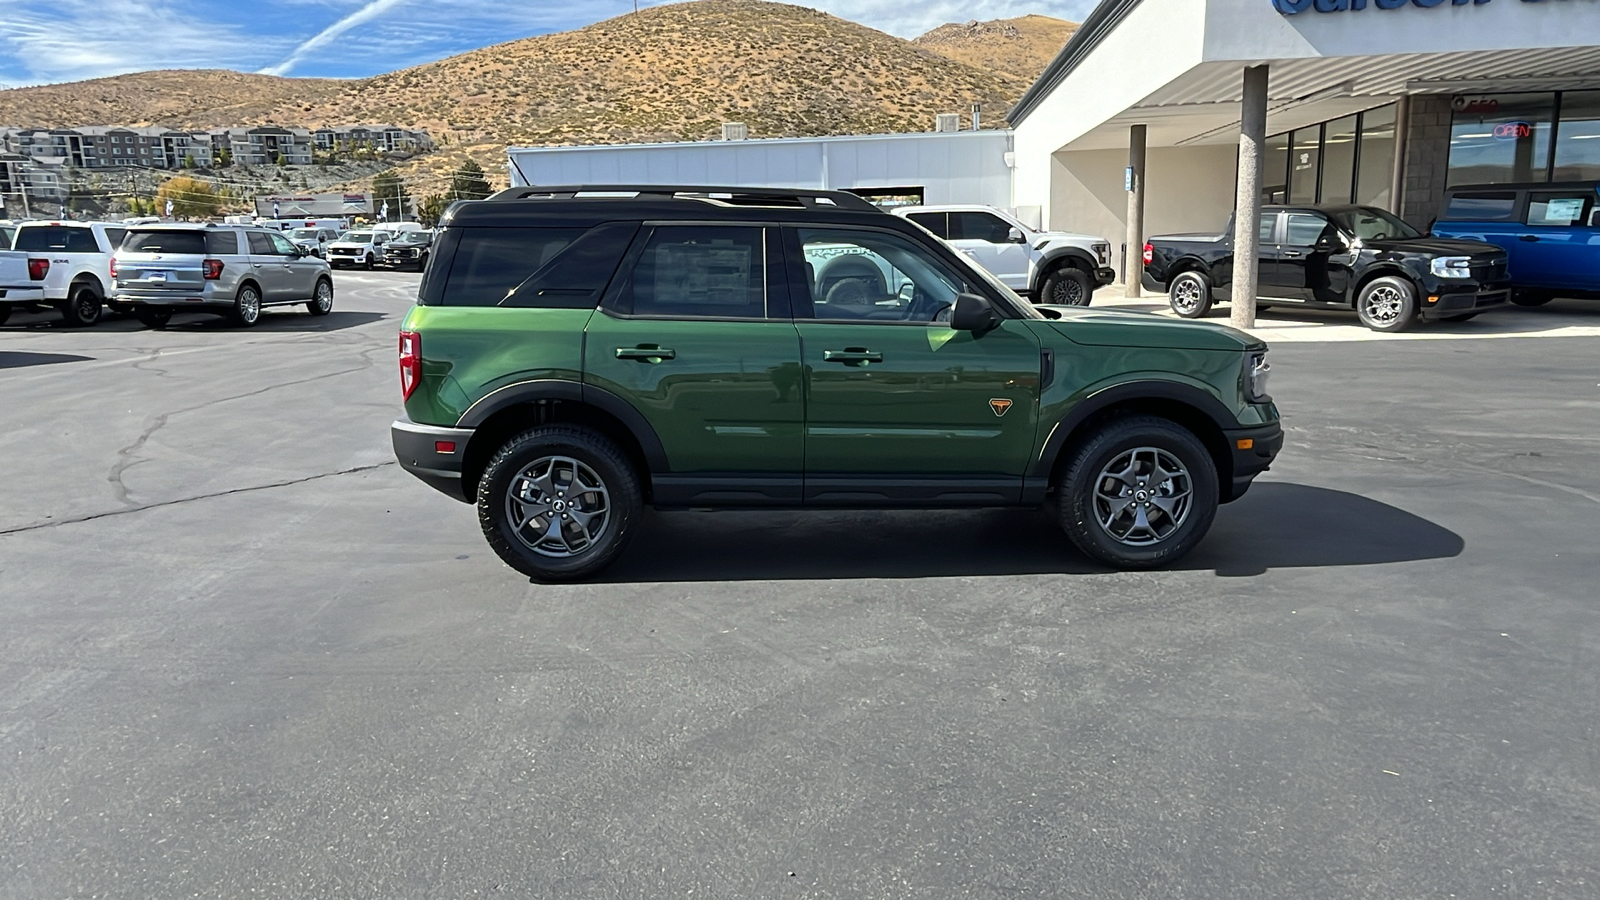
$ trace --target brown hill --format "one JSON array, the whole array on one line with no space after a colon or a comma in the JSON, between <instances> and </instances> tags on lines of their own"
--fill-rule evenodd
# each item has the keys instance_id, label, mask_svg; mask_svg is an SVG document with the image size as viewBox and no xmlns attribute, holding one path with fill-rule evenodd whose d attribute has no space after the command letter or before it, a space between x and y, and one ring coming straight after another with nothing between
<instances>
[{"instance_id":1,"label":"brown hill","mask_svg":"<svg viewBox=\"0 0 1600 900\"><path fill-rule=\"evenodd\" d=\"M917 46L1005 78L1014 86L1017 96L1033 83L1078 28L1077 23L1040 15L1027 15L1011 19L946 24L913 39Z\"/></svg>"},{"instance_id":2,"label":"brown hill","mask_svg":"<svg viewBox=\"0 0 1600 900\"><path fill-rule=\"evenodd\" d=\"M46 128L88 125L157 125L200 128L229 126L259 119L300 101L316 99L337 91L347 82L334 79L283 78L224 70L167 70L146 72L68 83L0 91L0 124Z\"/></svg>"}]
</instances>

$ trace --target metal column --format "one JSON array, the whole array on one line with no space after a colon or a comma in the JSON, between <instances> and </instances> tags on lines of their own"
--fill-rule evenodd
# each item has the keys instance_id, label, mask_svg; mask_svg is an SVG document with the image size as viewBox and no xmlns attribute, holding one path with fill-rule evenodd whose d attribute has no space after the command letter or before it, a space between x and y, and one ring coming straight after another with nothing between
<instances>
[{"instance_id":1,"label":"metal column","mask_svg":"<svg viewBox=\"0 0 1600 900\"><path fill-rule=\"evenodd\" d=\"M1259 265L1258 226L1262 205L1261 170L1265 137L1268 93L1268 66L1247 67L1244 71L1233 252L1233 268L1231 300L1231 325L1240 328L1253 328L1255 323Z\"/></svg>"},{"instance_id":2,"label":"metal column","mask_svg":"<svg viewBox=\"0 0 1600 900\"><path fill-rule=\"evenodd\" d=\"M1147 126L1143 124L1130 126L1129 137L1128 194L1125 271L1126 275L1125 297L1132 298L1140 297L1143 269L1144 223Z\"/></svg>"}]
</instances>

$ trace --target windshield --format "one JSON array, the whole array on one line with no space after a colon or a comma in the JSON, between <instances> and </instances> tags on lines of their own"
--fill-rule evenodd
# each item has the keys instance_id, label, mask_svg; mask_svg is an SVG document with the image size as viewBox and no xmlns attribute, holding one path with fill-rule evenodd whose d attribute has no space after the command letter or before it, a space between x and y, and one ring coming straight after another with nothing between
<instances>
[{"instance_id":1,"label":"windshield","mask_svg":"<svg viewBox=\"0 0 1600 900\"><path fill-rule=\"evenodd\" d=\"M1376 208L1362 207L1357 209L1333 212L1332 217L1342 230L1362 240L1378 240L1388 238L1421 238L1420 232L1390 213Z\"/></svg>"},{"instance_id":2,"label":"windshield","mask_svg":"<svg viewBox=\"0 0 1600 900\"><path fill-rule=\"evenodd\" d=\"M342 242L363 243L370 243L372 239L372 232L362 232L353 231L345 233L340 239Z\"/></svg>"}]
</instances>

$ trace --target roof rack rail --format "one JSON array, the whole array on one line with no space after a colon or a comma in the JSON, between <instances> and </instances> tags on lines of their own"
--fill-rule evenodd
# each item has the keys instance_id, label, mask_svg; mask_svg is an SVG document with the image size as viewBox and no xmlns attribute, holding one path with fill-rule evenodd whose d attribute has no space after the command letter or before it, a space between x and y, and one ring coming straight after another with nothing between
<instances>
[{"instance_id":1,"label":"roof rack rail","mask_svg":"<svg viewBox=\"0 0 1600 900\"><path fill-rule=\"evenodd\" d=\"M614 185L567 185L557 186L529 185L509 188L492 195L488 200L557 199L572 199L584 194L594 199L608 198L691 199L711 200L739 206L756 206L779 205L812 209L828 207L856 211L880 211L878 207L857 195L847 192L834 190L748 186Z\"/></svg>"}]
</instances>

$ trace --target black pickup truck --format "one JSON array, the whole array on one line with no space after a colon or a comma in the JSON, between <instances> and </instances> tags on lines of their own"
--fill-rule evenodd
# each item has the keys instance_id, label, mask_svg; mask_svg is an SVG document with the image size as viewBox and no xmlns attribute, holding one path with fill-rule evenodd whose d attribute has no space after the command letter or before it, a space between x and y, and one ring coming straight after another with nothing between
<instances>
[{"instance_id":1,"label":"black pickup truck","mask_svg":"<svg viewBox=\"0 0 1600 900\"><path fill-rule=\"evenodd\" d=\"M1507 304L1510 292L1506 251L1484 242L1427 237L1387 211L1363 206L1273 206L1264 208L1259 223L1259 309L1279 304L1324 309L1354 309L1365 326L1378 332L1400 332L1419 320L1465 321L1487 308ZM1233 264L1233 222L1222 235L1174 235L1154 237L1144 246L1144 287L1168 293L1171 308L1181 317L1204 317L1214 302L1230 300Z\"/></svg>"}]
</instances>

